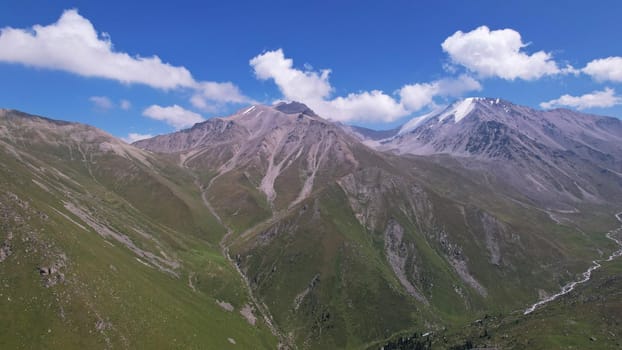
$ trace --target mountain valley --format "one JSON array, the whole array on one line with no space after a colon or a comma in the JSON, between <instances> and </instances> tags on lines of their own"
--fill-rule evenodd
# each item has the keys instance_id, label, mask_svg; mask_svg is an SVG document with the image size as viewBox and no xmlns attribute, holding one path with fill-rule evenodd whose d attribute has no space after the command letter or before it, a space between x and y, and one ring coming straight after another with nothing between
<instances>
[{"instance_id":1,"label":"mountain valley","mask_svg":"<svg viewBox=\"0 0 622 350\"><path fill-rule=\"evenodd\" d=\"M605 262L589 281L527 315L521 313L531 305L559 292L562 286L579 279L594 260L605 259L620 248L607 234L622 240L616 215L622 208L622 121L560 109L542 111L494 98L469 98L385 132L331 122L300 102L247 106L230 116L212 118L186 129L129 144L93 127L34 116L11 110L0 110L0 242L0 305L11 317L1 319L0 344L3 348L204 348L206 343L212 348L386 349L415 334L419 348L447 348L470 345L506 348L592 347L613 348L620 345L619 297L620 261ZM537 332L545 322L552 330L549 337ZM568 315L576 324L564 324L561 315ZM586 325L592 321L604 325L599 329Z\"/></svg>"}]
</instances>

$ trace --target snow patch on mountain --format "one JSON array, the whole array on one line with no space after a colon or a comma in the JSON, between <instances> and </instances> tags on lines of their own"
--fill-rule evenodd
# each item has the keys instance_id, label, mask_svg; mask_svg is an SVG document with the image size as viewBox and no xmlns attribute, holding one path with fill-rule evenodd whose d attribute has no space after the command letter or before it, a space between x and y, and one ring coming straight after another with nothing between
<instances>
[{"instance_id":1,"label":"snow patch on mountain","mask_svg":"<svg viewBox=\"0 0 622 350\"><path fill-rule=\"evenodd\" d=\"M475 103L479 98L466 98L466 99L456 102L444 111L438 118L439 123L443 122L446 119L453 115L455 123L459 122L463 119L474 109Z\"/></svg>"},{"instance_id":2,"label":"snow patch on mountain","mask_svg":"<svg viewBox=\"0 0 622 350\"><path fill-rule=\"evenodd\" d=\"M421 116L413 118L402 126L397 135L401 135L409 132L415 129L426 121L438 115L442 111L438 109L435 110L422 116Z\"/></svg>"},{"instance_id":3,"label":"snow patch on mountain","mask_svg":"<svg viewBox=\"0 0 622 350\"><path fill-rule=\"evenodd\" d=\"M466 98L455 106L454 115L454 122L458 122L468 115L473 109L474 107L474 98Z\"/></svg>"},{"instance_id":4,"label":"snow patch on mountain","mask_svg":"<svg viewBox=\"0 0 622 350\"><path fill-rule=\"evenodd\" d=\"M451 116L453 116L455 124L459 122L471 113L475 107L476 102L482 98L468 98L456 102L444 109L442 108L438 108L424 115L412 119L403 125L397 135L402 135L412 131L423 124L427 121L437 117L438 123L441 123Z\"/></svg>"},{"instance_id":5,"label":"snow patch on mountain","mask_svg":"<svg viewBox=\"0 0 622 350\"><path fill-rule=\"evenodd\" d=\"M243 112L243 115L247 114L256 108L256 106L254 105L252 106Z\"/></svg>"}]
</instances>

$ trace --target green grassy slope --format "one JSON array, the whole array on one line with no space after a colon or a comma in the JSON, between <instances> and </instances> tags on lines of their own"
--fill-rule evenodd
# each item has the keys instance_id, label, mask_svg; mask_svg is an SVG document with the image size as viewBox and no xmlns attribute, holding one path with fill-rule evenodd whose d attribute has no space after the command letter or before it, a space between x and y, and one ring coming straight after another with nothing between
<instances>
[{"instance_id":1,"label":"green grassy slope","mask_svg":"<svg viewBox=\"0 0 622 350\"><path fill-rule=\"evenodd\" d=\"M618 260L606 264L593 274L592 280L554 301L528 315L522 315L522 309L510 315L490 315L458 331L450 331L436 335L434 339L434 348L442 349L470 342L475 347L495 347L503 349L618 349L622 346L622 262Z\"/></svg>"},{"instance_id":2,"label":"green grassy slope","mask_svg":"<svg viewBox=\"0 0 622 350\"><path fill-rule=\"evenodd\" d=\"M103 142L111 142L106 137L82 126L54 124L46 120L18 119L0 121L10 131L0 134L0 213L2 217L0 231L1 256L0 267L0 348L176 348L183 349L276 348L276 339L260 319L253 325L239 312L249 301L240 276L221 254L218 242L225 231L203 206L191 174L167 161L147 154L123 155L100 148ZM232 311L219 306L219 301ZM85 132L93 138L83 138Z\"/></svg>"},{"instance_id":3,"label":"green grassy slope","mask_svg":"<svg viewBox=\"0 0 622 350\"><path fill-rule=\"evenodd\" d=\"M292 335L300 346L311 346L315 348L359 348L365 343L390 336L394 332L408 324L421 326L423 316L433 318L429 312L419 307L411 298L401 291L399 284L384 262L384 257L375 249L373 240L355 219L347 204L347 200L338 187L334 186L314 199L303 202L295 211L275 225L259 233L257 237L248 238L249 248L242 244L233 248L232 253L238 254L238 259L252 282L252 286L270 308L277 322L284 326L284 330Z\"/></svg>"},{"instance_id":4,"label":"green grassy slope","mask_svg":"<svg viewBox=\"0 0 622 350\"><path fill-rule=\"evenodd\" d=\"M605 297L576 299L577 314L560 300L526 318L514 313L537 300L540 294L551 293L586 269L592 259L606 255L616 246L601 233L615 224L608 205L577 206L578 212L552 214L519 194L490 183L485 176L461 169L454 164L418 158L398 158L373 151L358 143L347 143L349 163L329 154L317 171L314 186L306 199L294 204L306 175L298 170L298 163L275 178L276 199L271 204L259 188L262 178L261 159L217 175L229 151L211 148L180 165L177 156L143 152L91 127L36 118L12 112L0 121L0 348L276 348L278 342L261 315L264 303L284 338L297 348L375 348L406 334L432 332L435 347L471 344L533 347L589 346L618 332L619 319L608 309L617 311L617 264L599 271L590 287L608 292ZM235 266L223 255L225 248L248 280L251 296ZM576 322L568 325L558 320L569 316Z\"/></svg>"},{"instance_id":5,"label":"green grassy slope","mask_svg":"<svg viewBox=\"0 0 622 350\"><path fill-rule=\"evenodd\" d=\"M273 220L246 231L235 242L232 249L257 295L267 304L276 320L299 346L314 348L357 348L377 344L395 335L459 327L487 314L504 314L531 304L544 291L553 292L584 270L592 259L613 249L615 245L602 237L602 232L587 233L573 225L561 225L539 210L493 194L485 185L464 178L448 169L429 169L437 172L433 182L420 181L410 168L400 169L376 160L356 171L350 180L359 192L345 193L344 187L333 183L317 190L310 198ZM399 249L408 252L405 267L407 277L428 303L422 303L409 295L392 270L387 257L385 228L394 220L405 230ZM469 275L484 288L483 293L457 271L456 265L464 262ZM418 168L435 166L427 163L413 163ZM363 217L367 224L363 225L357 218Z\"/></svg>"}]
</instances>

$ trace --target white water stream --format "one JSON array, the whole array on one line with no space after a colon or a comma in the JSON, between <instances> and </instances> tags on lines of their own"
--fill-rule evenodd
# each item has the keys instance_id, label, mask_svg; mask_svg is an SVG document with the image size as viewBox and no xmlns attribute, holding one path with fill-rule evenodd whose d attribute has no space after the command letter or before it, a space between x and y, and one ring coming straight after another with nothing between
<instances>
[{"instance_id":1,"label":"white water stream","mask_svg":"<svg viewBox=\"0 0 622 350\"><path fill-rule=\"evenodd\" d=\"M571 282L562 287L560 292L543 299L532 305L524 311L524 315L530 314L538 308L574 290L577 285L582 284L590 280L593 272L601 267L601 263L611 261L616 258L622 256L622 241L621 241L613 236L619 231L622 231L622 225L621 227L613 230L607 233L606 237L618 244L620 248L612 253L606 260L596 260L592 261L592 265L582 274L582 278L580 280ZM622 211L614 216L622 223Z\"/></svg>"}]
</instances>

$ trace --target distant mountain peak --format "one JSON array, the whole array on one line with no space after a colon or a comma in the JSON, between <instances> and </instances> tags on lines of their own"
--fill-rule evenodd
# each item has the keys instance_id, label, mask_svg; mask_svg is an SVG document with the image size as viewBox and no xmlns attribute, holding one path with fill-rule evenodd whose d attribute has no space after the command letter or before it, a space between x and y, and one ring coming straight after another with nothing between
<instances>
[{"instance_id":1,"label":"distant mountain peak","mask_svg":"<svg viewBox=\"0 0 622 350\"><path fill-rule=\"evenodd\" d=\"M428 154L451 154L457 156L474 156L487 159L499 159L503 158L547 160L551 164L555 164L555 157L562 153L574 154L585 148L589 148L593 152L602 154L603 158L619 152L619 148L610 148L620 136L619 131L622 125L617 119L588 115L566 110L544 111L511 103L500 98L470 97L453 103L447 107L413 119L405 124L396 136L381 142L381 149L392 149L399 153ZM607 140L607 146L603 146L603 140ZM584 158L592 158L586 154Z\"/></svg>"},{"instance_id":2,"label":"distant mountain peak","mask_svg":"<svg viewBox=\"0 0 622 350\"><path fill-rule=\"evenodd\" d=\"M491 97L469 97L461 100L458 100L453 103L443 111L443 117L438 118L442 121L449 116L453 115L455 123L459 122L469 115L473 111L484 108L489 109L503 109L506 113L515 105L501 98Z\"/></svg>"},{"instance_id":3,"label":"distant mountain peak","mask_svg":"<svg viewBox=\"0 0 622 350\"><path fill-rule=\"evenodd\" d=\"M453 104L444 112L442 117L439 118L439 121L442 121L453 114L454 122L458 122L468 115L475 107L479 100L479 98L471 97L461 100L462 101L457 101Z\"/></svg>"},{"instance_id":4,"label":"distant mountain peak","mask_svg":"<svg viewBox=\"0 0 622 350\"><path fill-rule=\"evenodd\" d=\"M470 97L455 101L448 106L435 109L428 113L412 119L403 125L398 133L399 135L407 133L412 131L424 124L434 123L441 124L450 122L455 123L459 123L473 113L477 111L489 114L491 110L508 113L515 105L501 98L489 97Z\"/></svg>"},{"instance_id":5,"label":"distant mountain peak","mask_svg":"<svg viewBox=\"0 0 622 350\"><path fill-rule=\"evenodd\" d=\"M19 118L26 119L32 121L38 121L36 120L42 121L59 126L74 125L81 125L85 127L91 127L84 124L79 123L53 119L37 115L26 113L19 110L11 109L6 109L2 108L0 111L0 118Z\"/></svg>"},{"instance_id":6,"label":"distant mountain peak","mask_svg":"<svg viewBox=\"0 0 622 350\"><path fill-rule=\"evenodd\" d=\"M309 115L314 116L318 115L306 105L303 103L295 101L291 101L289 102L281 102L274 106L275 109L281 112L288 114L295 114L300 113Z\"/></svg>"}]
</instances>

